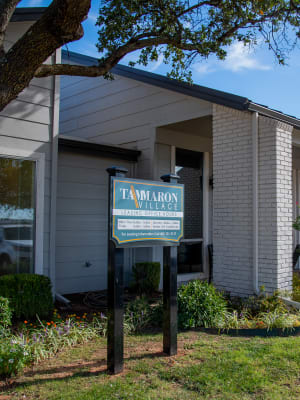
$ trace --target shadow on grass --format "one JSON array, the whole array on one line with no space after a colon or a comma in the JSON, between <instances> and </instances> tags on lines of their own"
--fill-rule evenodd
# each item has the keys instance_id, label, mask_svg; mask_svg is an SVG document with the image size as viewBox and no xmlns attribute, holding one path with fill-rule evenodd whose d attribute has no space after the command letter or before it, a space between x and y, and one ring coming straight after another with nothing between
<instances>
[{"instance_id":1,"label":"shadow on grass","mask_svg":"<svg viewBox=\"0 0 300 400\"><path fill-rule=\"evenodd\" d=\"M5 391L20 387L25 388L30 386L48 382L52 382L63 381L68 382L78 378L90 377L104 375L111 375L107 369L107 359L102 359L94 362L84 362L68 365L42 369L28 371L23 374L23 377L31 379L27 381L15 382L9 382L0 387L0 393ZM126 362L130 361L154 358L168 357L169 356L161 351L160 352L144 353L124 358L124 370L126 367ZM50 378L49 375L55 375ZM44 378L43 375L47 375Z\"/></svg>"}]
</instances>

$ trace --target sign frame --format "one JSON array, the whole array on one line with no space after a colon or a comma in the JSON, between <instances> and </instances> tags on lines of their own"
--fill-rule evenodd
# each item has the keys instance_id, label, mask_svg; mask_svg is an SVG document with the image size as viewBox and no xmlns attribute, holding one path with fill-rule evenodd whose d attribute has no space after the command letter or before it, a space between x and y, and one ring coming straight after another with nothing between
<instances>
[{"instance_id":1,"label":"sign frame","mask_svg":"<svg viewBox=\"0 0 300 400\"><path fill-rule=\"evenodd\" d=\"M172 182L168 182L148 180L114 176L110 176L110 198L109 203L110 216L109 214L111 228L109 234L109 239L112 240L117 248L143 247L164 246L170 247L171 246L179 246L184 234L184 185ZM181 201L179 213L183 213L181 217L177 217L180 221L180 235L176 239L164 238L150 238L146 237L133 239L124 241L120 241L115 232L115 228L118 218L112 213L115 208L115 182L123 182L132 185L140 185L152 187L170 188L180 190L181 192ZM148 217L154 219L158 217L149 215ZM136 219L142 219L147 220L147 217L143 218L136 217ZM166 217L174 219L175 217Z\"/></svg>"},{"instance_id":2,"label":"sign frame","mask_svg":"<svg viewBox=\"0 0 300 400\"><path fill-rule=\"evenodd\" d=\"M163 352L170 356L177 354L177 247L181 241L179 236L178 242L163 240L147 241L143 240L130 242L125 245L117 246L116 241L112 239L112 210L111 206L112 202L112 177L126 179L127 168L118 167L112 167L107 169L109 176L108 205L108 239L107 248L108 252L107 277L107 312L108 321L107 332L107 368L109 373L113 374L117 374L123 371L124 357L124 301L123 297L124 289L124 253L126 247L144 247L158 245L163 247ZM161 176L163 183L178 186L178 181L179 177L175 173ZM182 226L183 228L184 204L184 185L181 186L183 190L182 195ZM160 182L155 182L157 187ZM135 180L140 182L143 180ZM134 190L132 192L134 198Z\"/></svg>"}]
</instances>

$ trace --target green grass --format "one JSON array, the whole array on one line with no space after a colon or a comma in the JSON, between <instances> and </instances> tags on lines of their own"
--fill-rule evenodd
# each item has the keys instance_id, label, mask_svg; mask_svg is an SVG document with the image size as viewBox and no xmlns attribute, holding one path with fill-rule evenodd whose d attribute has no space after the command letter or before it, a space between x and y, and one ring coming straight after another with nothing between
<instances>
[{"instance_id":1,"label":"green grass","mask_svg":"<svg viewBox=\"0 0 300 400\"><path fill-rule=\"evenodd\" d=\"M284 399L295 400L300 398L300 337L282 338L236 338L204 334L198 331L179 334L179 351L176 357L166 357L161 353L162 341L161 335L127 337L125 341L125 372L118 376L110 376L106 371L106 343L104 339L99 339L91 343L60 353L55 358L42 363L27 371L24 376L19 378L15 386L5 392L6 398L16 399L107 400L119 399L146 400L168 400L218 399L227 400L280 400Z\"/></svg>"}]
</instances>

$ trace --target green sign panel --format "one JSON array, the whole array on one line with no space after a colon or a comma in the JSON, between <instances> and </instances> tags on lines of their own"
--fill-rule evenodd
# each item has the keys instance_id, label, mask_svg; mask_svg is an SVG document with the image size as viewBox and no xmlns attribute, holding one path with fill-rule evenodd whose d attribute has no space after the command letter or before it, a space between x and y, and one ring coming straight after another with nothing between
<instances>
[{"instance_id":1,"label":"green sign panel","mask_svg":"<svg viewBox=\"0 0 300 400\"><path fill-rule=\"evenodd\" d=\"M112 191L111 197L112 201L111 206L112 227L111 238L120 246L128 244L142 245L146 242L149 244L159 244L170 245L178 243L183 236L184 193L184 186L180 184L154 182L148 181L123 178L111 177L112 181L111 183Z\"/></svg>"}]
</instances>

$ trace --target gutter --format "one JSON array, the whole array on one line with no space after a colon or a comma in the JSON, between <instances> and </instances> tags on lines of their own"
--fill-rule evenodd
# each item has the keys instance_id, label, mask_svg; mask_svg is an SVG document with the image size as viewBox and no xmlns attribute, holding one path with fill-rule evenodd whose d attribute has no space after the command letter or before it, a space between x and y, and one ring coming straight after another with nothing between
<instances>
[{"instance_id":1,"label":"gutter","mask_svg":"<svg viewBox=\"0 0 300 400\"><path fill-rule=\"evenodd\" d=\"M287 124L291 125L295 128L300 129L300 122L297 118L269 108L265 106L249 101L248 108L247 106L248 111L256 112L264 116L278 120Z\"/></svg>"},{"instance_id":2,"label":"gutter","mask_svg":"<svg viewBox=\"0 0 300 400\"><path fill-rule=\"evenodd\" d=\"M252 174L253 196L253 258L253 287L255 294L259 295L258 278L258 112L254 112L252 115L252 157L253 155L252 163L253 161L252 167L253 169Z\"/></svg>"}]
</instances>

